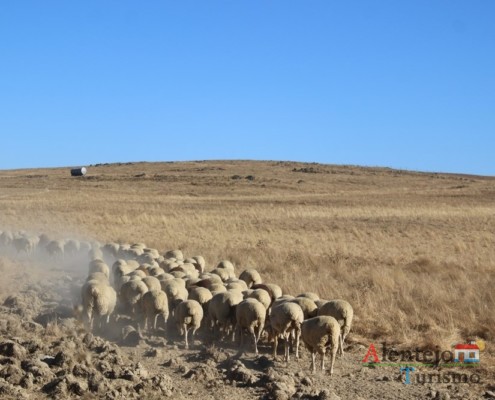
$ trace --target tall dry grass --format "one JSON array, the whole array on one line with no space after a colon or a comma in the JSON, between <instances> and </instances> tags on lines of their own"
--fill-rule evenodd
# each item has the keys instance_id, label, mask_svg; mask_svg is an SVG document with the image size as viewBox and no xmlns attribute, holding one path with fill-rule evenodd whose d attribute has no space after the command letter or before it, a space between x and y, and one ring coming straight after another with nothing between
<instances>
[{"instance_id":1,"label":"tall dry grass","mask_svg":"<svg viewBox=\"0 0 495 400\"><path fill-rule=\"evenodd\" d=\"M381 169L272 162L242 162L238 161L116 165L89 168L90 176L83 179L69 178L65 169L0 172L0 228L44 231L59 236L89 238L103 241L144 242L161 250L179 248L189 255L203 254L211 267L220 259L228 258L236 263L239 270L250 265L258 268L266 280L280 284L286 292L294 294L305 291L314 291L324 298L345 298L355 308L354 338L361 340L388 341L406 345L450 347L452 343L478 337L495 344L495 298L493 287L495 280L495 180L483 177L439 174L425 174ZM254 175L254 180L245 179L246 175Z\"/></svg>"}]
</instances>

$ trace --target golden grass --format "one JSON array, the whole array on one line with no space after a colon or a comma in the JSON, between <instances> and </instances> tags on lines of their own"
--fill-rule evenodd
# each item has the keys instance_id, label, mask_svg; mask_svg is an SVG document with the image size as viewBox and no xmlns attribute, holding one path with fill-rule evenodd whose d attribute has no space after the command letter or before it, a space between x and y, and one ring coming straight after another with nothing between
<instances>
[{"instance_id":1,"label":"golden grass","mask_svg":"<svg viewBox=\"0 0 495 400\"><path fill-rule=\"evenodd\" d=\"M59 236L97 239L101 241L144 242L160 250L180 248L188 255L203 254L211 267L223 257L235 261L238 271L250 265L258 268L265 280L280 284L285 291L294 294L304 291L314 291L324 298L344 298L351 302L355 310L354 336L363 340L388 341L405 344L450 346L454 342L479 337L494 345L495 319L495 179L473 176L405 172L386 169L291 163L285 162L212 161L203 162L108 165L89 168L89 177L71 179L67 169L0 171L0 228L46 232ZM245 179L250 174L255 180Z\"/></svg>"}]
</instances>

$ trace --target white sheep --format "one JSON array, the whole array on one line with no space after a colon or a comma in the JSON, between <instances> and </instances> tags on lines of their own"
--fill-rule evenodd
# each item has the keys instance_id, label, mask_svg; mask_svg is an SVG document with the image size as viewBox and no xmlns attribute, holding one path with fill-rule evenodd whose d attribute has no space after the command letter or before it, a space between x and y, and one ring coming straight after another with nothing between
<instances>
[{"instance_id":1,"label":"white sheep","mask_svg":"<svg viewBox=\"0 0 495 400\"><path fill-rule=\"evenodd\" d=\"M211 300L213 296L211 292L206 288L202 287L194 287L189 290L189 294L188 299L195 300L202 305L204 312L205 316L207 314L209 301Z\"/></svg>"},{"instance_id":2,"label":"white sheep","mask_svg":"<svg viewBox=\"0 0 495 400\"><path fill-rule=\"evenodd\" d=\"M278 340L280 336L284 341L284 361L288 362L290 357L289 354L289 341L291 336L293 336L295 340L295 356L297 360L299 357L299 345L301 330L301 325L304 320L304 316L303 311L298 304L290 302L283 302L273 307L272 306L269 318L270 325L274 339L273 358L276 359Z\"/></svg>"},{"instance_id":3,"label":"white sheep","mask_svg":"<svg viewBox=\"0 0 495 400\"><path fill-rule=\"evenodd\" d=\"M158 278L151 276L147 276L143 278L142 279L142 280L146 285L150 291L155 290L161 290L161 284Z\"/></svg>"},{"instance_id":4,"label":"white sheep","mask_svg":"<svg viewBox=\"0 0 495 400\"><path fill-rule=\"evenodd\" d=\"M185 281L179 278L175 278L168 280L164 281L160 281L162 290L167 294L169 305L170 312L173 313L174 310L179 303L188 299L189 294L185 286Z\"/></svg>"},{"instance_id":5,"label":"white sheep","mask_svg":"<svg viewBox=\"0 0 495 400\"><path fill-rule=\"evenodd\" d=\"M236 271L232 262L228 260L223 260L221 261L220 261L216 268L229 270L233 273Z\"/></svg>"},{"instance_id":6,"label":"white sheep","mask_svg":"<svg viewBox=\"0 0 495 400\"><path fill-rule=\"evenodd\" d=\"M183 260L184 258L183 254L181 250L170 250L166 252L165 251L164 257L165 259L169 259L173 258Z\"/></svg>"},{"instance_id":7,"label":"white sheep","mask_svg":"<svg viewBox=\"0 0 495 400\"><path fill-rule=\"evenodd\" d=\"M122 302L128 307L128 311L132 316L136 316L136 306L139 301L144 294L148 292L148 288L144 282L140 280L131 280L122 284L120 291L120 298Z\"/></svg>"},{"instance_id":8,"label":"white sheep","mask_svg":"<svg viewBox=\"0 0 495 400\"><path fill-rule=\"evenodd\" d=\"M343 347L347 336L351 328L352 321L353 317L353 309L351 305L347 301L338 299L340 300L333 300L329 301L322 305L318 311L318 315L324 315L333 317L337 320L341 328L341 353L343 356Z\"/></svg>"},{"instance_id":9,"label":"white sheep","mask_svg":"<svg viewBox=\"0 0 495 400\"><path fill-rule=\"evenodd\" d=\"M49 255L53 257L60 258L64 256L64 241L62 240L52 240L46 244L45 248Z\"/></svg>"},{"instance_id":10,"label":"white sheep","mask_svg":"<svg viewBox=\"0 0 495 400\"><path fill-rule=\"evenodd\" d=\"M306 346L311 353L311 365L310 369L314 373L316 369L316 353L321 354L321 370L324 371L325 367L324 361L327 348L330 347L331 360L330 375L332 375L336 354L341 345L340 334L340 326L335 318L328 316L318 316L304 321L301 325L301 337Z\"/></svg>"},{"instance_id":11,"label":"white sheep","mask_svg":"<svg viewBox=\"0 0 495 400\"><path fill-rule=\"evenodd\" d=\"M211 325L216 336L219 337L221 331L225 336L231 332L234 334L233 326L235 325L236 317L235 307L243 300L243 296L241 292L231 291L228 291L214 294L208 305L208 316L210 325Z\"/></svg>"},{"instance_id":12,"label":"white sheep","mask_svg":"<svg viewBox=\"0 0 495 400\"><path fill-rule=\"evenodd\" d=\"M27 254L25 255L31 255L34 250L35 250L37 245L39 241L39 237L37 236L29 236L31 237L23 236L18 236L13 239L12 243L18 254L23 252Z\"/></svg>"},{"instance_id":13,"label":"white sheep","mask_svg":"<svg viewBox=\"0 0 495 400\"><path fill-rule=\"evenodd\" d=\"M279 285L268 283L263 283L259 284L255 284L250 288L253 289L265 289L271 296L272 297L272 301L282 296L282 290Z\"/></svg>"},{"instance_id":14,"label":"white sheep","mask_svg":"<svg viewBox=\"0 0 495 400\"><path fill-rule=\"evenodd\" d=\"M14 238L13 234L9 231L3 231L0 235L0 246L2 247L6 247L10 246Z\"/></svg>"},{"instance_id":15,"label":"white sheep","mask_svg":"<svg viewBox=\"0 0 495 400\"><path fill-rule=\"evenodd\" d=\"M303 311L304 315L304 319L308 319L317 316L318 310L318 308L314 301L309 298L305 297L297 297L289 301L291 302L299 305Z\"/></svg>"},{"instance_id":16,"label":"white sheep","mask_svg":"<svg viewBox=\"0 0 495 400\"><path fill-rule=\"evenodd\" d=\"M256 269L250 268L248 268L241 273L239 277L242 280L247 284L248 288L250 288L254 285L263 283L261 277L259 273Z\"/></svg>"},{"instance_id":17,"label":"white sheep","mask_svg":"<svg viewBox=\"0 0 495 400\"><path fill-rule=\"evenodd\" d=\"M65 241L64 246L64 254L72 255L73 256L77 254L80 250L80 242L77 240L73 239L69 239Z\"/></svg>"},{"instance_id":18,"label":"white sheep","mask_svg":"<svg viewBox=\"0 0 495 400\"><path fill-rule=\"evenodd\" d=\"M189 348L188 341L188 332L192 327L191 339L193 338L195 333L199 328L204 314L202 306L195 300L187 300L178 304L176 308L176 317L177 323L181 333L184 335L185 344L185 348L188 349Z\"/></svg>"},{"instance_id":19,"label":"white sheep","mask_svg":"<svg viewBox=\"0 0 495 400\"><path fill-rule=\"evenodd\" d=\"M104 273L107 277L108 279L110 275L110 270L108 266L103 260L99 259L93 259L89 264L89 273L98 272Z\"/></svg>"},{"instance_id":20,"label":"white sheep","mask_svg":"<svg viewBox=\"0 0 495 400\"><path fill-rule=\"evenodd\" d=\"M266 290L262 289L256 289L251 291L251 292L247 294L246 298L253 298L261 302L264 306L267 311L272 303L272 299L270 295Z\"/></svg>"},{"instance_id":21,"label":"white sheep","mask_svg":"<svg viewBox=\"0 0 495 400\"><path fill-rule=\"evenodd\" d=\"M203 273L205 269L206 265L205 259L201 256L200 255L198 256L193 256L192 258L196 261L194 264L197 270L201 273Z\"/></svg>"},{"instance_id":22,"label":"white sheep","mask_svg":"<svg viewBox=\"0 0 495 400\"><path fill-rule=\"evenodd\" d=\"M315 302L319 300L320 300L320 298L316 293L312 292L305 292L295 296L298 297L305 297L310 299L314 301Z\"/></svg>"},{"instance_id":23,"label":"white sheep","mask_svg":"<svg viewBox=\"0 0 495 400\"><path fill-rule=\"evenodd\" d=\"M230 279L230 278L234 278L235 276L234 272L232 270L225 268L215 268L209 273L217 275L221 278L222 282L224 282Z\"/></svg>"},{"instance_id":24,"label":"white sheep","mask_svg":"<svg viewBox=\"0 0 495 400\"><path fill-rule=\"evenodd\" d=\"M166 294L161 290L151 290L145 293L144 293L139 302L142 313L143 330L147 328L151 331L151 325L156 332L157 326L157 321L159 316L163 316L162 317L166 326L169 314L168 299Z\"/></svg>"},{"instance_id":25,"label":"white sheep","mask_svg":"<svg viewBox=\"0 0 495 400\"><path fill-rule=\"evenodd\" d=\"M258 351L257 344L259 340L265 324L266 314L266 309L264 305L254 298L249 298L239 303L236 307L236 326L235 330L240 336L241 340L238 355L242 354L244 345L244 330L247 330L250 335L253 339L255 355L258 355Z\"/></svg>"},{"instance_id":26,"label":"white sheep","mask_svg":"<svg viewBox=\"0 0 495 400\"><path fill-rule=\"evenodd\" d=\"M85 323L89 330L93 330L93 323L95 316L102 317L106 317L106 323L108 324L111 315L115 309L117 297L115 290L110 286L94 280L92 280L87 282L83 285L81 293L83 310L83 315L85 319Z\"/></svg>"}]
</instances>

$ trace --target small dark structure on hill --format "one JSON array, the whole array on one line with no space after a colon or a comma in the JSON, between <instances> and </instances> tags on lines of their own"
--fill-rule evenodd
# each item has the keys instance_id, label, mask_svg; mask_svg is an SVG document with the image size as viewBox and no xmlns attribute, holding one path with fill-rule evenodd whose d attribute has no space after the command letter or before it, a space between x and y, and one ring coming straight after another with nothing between
<instances>
[{"instance_id":1,"label":"small dark structure on hill","mask_svg":"<svg viewBox=\"0 0 495 400\"><path fill-rule=\"evenodd\" d=\"M82 168L75 168L71 169L71 176L82 176L86 175L87 171L88 170L84 167L80 167Z\"/></svg>"}]
</instances>

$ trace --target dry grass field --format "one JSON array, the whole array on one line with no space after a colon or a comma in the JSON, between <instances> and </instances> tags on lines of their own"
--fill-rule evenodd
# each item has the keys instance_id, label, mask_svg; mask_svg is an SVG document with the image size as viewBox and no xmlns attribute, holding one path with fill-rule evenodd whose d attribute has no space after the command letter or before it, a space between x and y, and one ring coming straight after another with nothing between
<instances>
[{"instance_id":1,"label":"dry grass field","mask_svg":"<svg viewBox=\"0 0 495 400\"><path fill-rule=\"evenodd\" d=\"M179 248L188 254L203 254L210 267L221 259L231 259L237 266L237 271L250 265L258 268L265 280L277 283L289 294L315 290L322 298L344 298L354 306L355 318L350 339L365 343L387 341L410 346L438 346L449 349L452 344L474 338L482 338L488 343L485 361L492 358L495 339L495 178L435 173L418 173L379 168L368 168L285 162L209 161L201 162L116 164L91 166L85 178L71 178L67 168L0 171L0 229L23 230L48 233L54 236L125 242L143 242L160 250Z\"/></svg>"}]
</instances>

